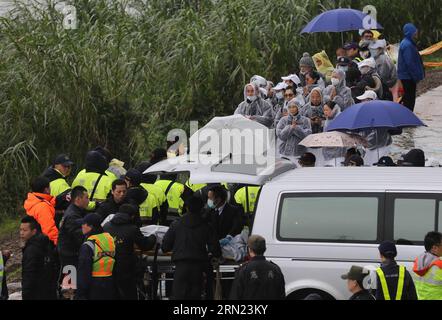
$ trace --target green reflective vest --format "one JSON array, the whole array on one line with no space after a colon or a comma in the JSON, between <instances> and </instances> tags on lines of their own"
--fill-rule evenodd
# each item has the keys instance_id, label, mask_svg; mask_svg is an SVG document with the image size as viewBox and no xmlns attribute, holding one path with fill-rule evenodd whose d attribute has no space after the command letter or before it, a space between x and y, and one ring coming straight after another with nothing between
<instances>
[{"instance_id":1,"label":"green reflective vest","mask_svg":"<svg viewBox=\"0 0 442 320\"><path fill-rule=\"evenodd\" d=\"M64 178L59 178L50 182L50 194L54 197L56 197L61 194L67 190L72 189ZM58 170L54 169L55 170L62 175Z\"/></svg>"},{"instance_id":2,"label":"green reflective vest","mask_svg":"<svg viewBox=\"0 0 442 320\"><path fill-rule=\"evenodd\" d=\"M415 275L414 280L417 293L419 300L442 300L442 263L441 259L437 259L432 265L424 276L419 276Z\"/></svg>"},{"instance_id":3,"label":"green reflective vest","mask_svg":"<svg viewBox=\"0 0 442 320\"><path fill-rule=\"evenodd\" d=\"M405 267L403 266L399 266L399 275L397 287L397 291L394 300L401 300L402 298L403 290L405 279ZM378 268L376 271L379 278L382 287L377 290L382 289L384 297L384 300L392 300L389 291L385 275L381 268Z\"/></svg>"},{"instance_id":4,"label":"green reflective vest","mask_svg":"<svg viewBox=\"0 0 442 320\"><path fill-rule=\"evenodd\" d=\"M153 184L141 183L140 185L146 190L147 190L149 194L153 194L155 196L157 203L158 209L160 209L160 208L166 200L166 197L164 191L158 186Z\"/></svg>"},{"instance_id":5,"label":"green reflective vest","mask_svg":"<svg viewBox=\"0 0 442 320\"><path fill-rule=\"evenodd\" d=\"M88 172L84 171L79 173L73 182L72 185L73 188L80 185L86 188L90 197L91 197L96 183L101 174L94 172ZM105 201L112 187L112 180L106 175L102 175L102 176L95 190L95 192L91 200L98 201Z\"/></svg>"},{"instance_id":6,"label":"green reflective vest","mask_svg":"<svg viewBox=\"0 0 442 320\"><path fill-rule=\"evenodd\" d=\"M94 252L92 271L92 277L111 277L113 271L115 260L115 243L113 237L108 233L103 233L91 236L87 240L94 244L93 248Z\"/></svg>"},{"instance_id":7,"label":"green reflective vest","mask_svg":"<svg viewBox=\"0 0 442 320\"><path fill-rule=\"evenodd\" d=\"M259 186L246 186L241 188L235 193L234 197L235 201L243 207L245 213L248 214L253 214L254 210L255 210L255 206L259 191L261 187Z\"/></svg>"},{"instance_id":8,"label":"green reflective vest","mask_svg":"<svg viewBox=\"0 0 442 320\"><path fill-rule=\"evenodd\" d=\"M119 178L117 178L117 177L112 171L106 170L105 172L108 177L111 181L111 183ZM79 174L81 173L85 173L86 171L86 169L84 169L80 171Z\"/></svg>"},{"instance_id":9,"label":"green reflective vest","mask_svg":"<svg viewBox=\"0 0 442 320\"><path fill-rule=\"evenodd\" d=\"M195 192L207 186L207 184L193 184L189 182L191 181L187 180L186 182L186 186L190 188L193 192Z\"/></svg>"},{"instance_id":10,"label":"green reflective vest","mask_svg":"<svg viewBox=\"0 0 442 320\"><path fill-rule=\"evenodd\" d=\"M2 293L3 281L4 273L5 265L4 267L3 255L1 251L0 252L0 296Z\"/></svg>"},{"instance_id":11,"label":"green reflective vest","mask_svg":"<svg viewBox=\"0 0 442 320\"><path fill-rule=\"evenodd\" d=\"M152 218L152 212L154 208L158 208L158 201L155 196L155 195L149 192L148 191L148 195L144 202L140 205L139 209L140 217L148 218Z\"/></svg>"},{"instance_id":12,"label":"green reflective vest","mask_svg":"<svg viewBox=\"0 0 442 320\"><path fill-rule=\"evenodd\" d=\"M183 194L185 186L178 182L174 182L170 180L159 180L155 182L155 185L160 187L166 195L167 200L169 208L168 212L176 213L181 215L183 210L184 202L181 196ZM169 188L169 186L172 182L172 184Z\"/></svg>"}]
</instances>

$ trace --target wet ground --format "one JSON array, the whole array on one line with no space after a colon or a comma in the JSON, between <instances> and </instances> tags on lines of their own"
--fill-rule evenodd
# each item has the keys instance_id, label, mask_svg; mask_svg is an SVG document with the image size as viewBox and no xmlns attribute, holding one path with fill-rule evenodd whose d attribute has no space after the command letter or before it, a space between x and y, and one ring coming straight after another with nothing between
<instances>
[{"instance_id":1,"label":"wet ground","mask_svg":"<svg viewBox=\"0 0 442 320\"><path fill-rule=\"evenodd\" d=\"M422 94L417 100L415 112L423 121L428 127L409 129L405 129L403 135L394 137L394 146L392 150L392 154L397 160L401 154L405 153L412 149L416 148L424 150L427 159L433 158L438 160L442 165L442 70L428 72L427 79L420 84L418 88L418 93Z\"/></svg>"}]
</instances>

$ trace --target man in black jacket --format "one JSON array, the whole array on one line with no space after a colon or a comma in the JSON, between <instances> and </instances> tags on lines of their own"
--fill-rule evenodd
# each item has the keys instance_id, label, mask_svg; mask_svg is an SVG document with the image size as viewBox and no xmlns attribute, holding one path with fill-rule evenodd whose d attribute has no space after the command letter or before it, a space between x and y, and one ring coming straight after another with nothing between
<instances>
[{"instance_id":1,"label":"man in black jacket","mask_svg":"<svg viewBox=\"0 0 442 320\"><path fill-rule=\"evenodd\" d=\"M342 275L340 279L347 280L347 286L349 291L353 294L349 300L375 300L375 297L364 287L363 282L365 278L369 273L361 267L357 266L352 266L347 274Z\"/></svg>"},{"instance_id":2,"label":"man in black jacket","mask_svg":"<svg viewBox=\"0 0 442 320\"><path fill-rule=\"evenodd\" d=\"M110 215L117 213L119 209L123 204L127 203L126 197L127 191L127 187L126 182L122 179L117 179L112 182L112 189L106 201L99 205L96 211L96 213L100 215L103 221Z\"/></svg>"},{"instance_id":3,"label":"man in black jacket","mask_svg":"<svg viewBox=\"0 0 442 320\"><path fill-rule=\"evenodd\" d=\"M83 242L84 238L82 231L81 225L79 221L85 216L89 201L87 190L81 186L77 186L72 189L71 196L71 203L65 212L60 224L58 243L58 251L60 258L61 266L62 270L69 265L76 267L78 266L78 260L79 250Z\"/></svg>"},{"instance_id":4,"label":"man in black jacket","mask_svg":"<svg viewBox=\"0 0 442 320\"><path fill-rule=\"evenodd\" d=\"M54 261L51 257L56 257L53 254L54 247L48 237L41 233L40 227L37 221L31 216L27 216L22 219L20 227L20 239L24 243L22 261L22 300L55 300L57 296L56 293L56 282L57 276Z\"/></svg>"},{"instance_id":5,"label":"man in black jacket","mask_svg":"<svg viewBox=\"0 0 442 320\"><path fill-rule=\"evenodd\" d=\"M219 240L224 238L228 235L233 237L242 232L243 226L243 221L241 211L239 208L227 203L227 190L222 186L218 185L210 188L208 194L208 200L207 205L211 210L208 214L208 220L217 234Z\"/></svg>"},{"instance_id":6,"label":"man in black jacket","mask_svg":"<svg viewBox=\"0 0 442 320\"><path fill-rule=\"evenodd\" d=\"M230 295L230 300L274 300L285 299L285 284L284 277L279 267L275 264L265 259L264 254L266 247L265 239L257 235L252 235L248 241L248 249L251 260L240 267L236 272L235 278Z\"/></svg>"},{"instance_id":7,"label":"man in black jacket","mask_svg":"<svg viewBox=\"0 0 442 320\"><path fill-rule=\"evenodd\" d=\"M201 214L204 204L200 198L192 196L185 202L189 213L186 214L177 221L173 222L163 239L162 248L163 252L173 252L172 256L172 260L176 266L175 271L172 291L173 299L180 300L201 300L203 279L203 273L207 271L208 267L209 252L215 257L221 257L221 250L216 237L212 229L202 217Z\"/></svg>"},{"instance_id":8,"label":"man in black jacket","mask_svg":"<svg viewBox=\"0 0 442 320\"><path fill-rule=\"evenodd\" d=\"M395 244L390 241L384 241L378 247L382 263L380 268L377 271L377 281L376 300L418 300L418 299L414 283L412 278L408 271L403 266L399 266L394 259L397 255L397 250ZM398 293L398 284L402 282L402 291Z\"/></svg>"},{"instance_id":9,"label":"man in black jacket","mask_svg":"<svg viewBox=\"0 0 442 320\"><path fill-rule=\"evenodd\" d=\"M115 239L116 247L116 259L113 274L118 296L122 300L137 300L136 277L136 272L137 258L134 253L134 245L143 250L150 250L156 245L156 237L153 235L145 238L133 220L137 216L137 211L135 207L129 204L125 204L120 207L119 211L110 222L103 227L104 231L109 233Z\"/></svg>"}]
</instances>

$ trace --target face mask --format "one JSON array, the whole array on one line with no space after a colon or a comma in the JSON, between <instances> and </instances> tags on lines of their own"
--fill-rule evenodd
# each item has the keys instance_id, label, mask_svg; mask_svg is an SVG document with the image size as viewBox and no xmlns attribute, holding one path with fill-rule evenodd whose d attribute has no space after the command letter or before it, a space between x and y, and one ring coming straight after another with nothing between
<instances>
[{"instance_id":1,"label":"face mask","mask_svg":"<svg viewBox=\"0 0 442 320\"><path fill-rule=\"evenodd\" d=\"M282 92L278 92L277 94L276 92L276 98L280 100L284 98L284 96Z\"/></svg>"},{"instance_id":2,"label":"face mask","mask_svg":"<svg viewBox=\"0 0 442 320\"><path fill-rule=\"evenodd\" d=\"M210 209L214 209L216 206L213 201L214 200L208 199L207 204Z\"/></svg>"},{"instance_id":3,"label":"face mask","mask_svg":"<svg viewBox=\"0 0 442 320\"><path fill-rule=\"evenodd\" d=\"M247 100L249 103L254 102L257 98L257 96L253 95L255 96L247 96Z\"/></svg>"},{"instance_id":4,"label":"face mask","mask_svg":"<svg viewBox=\"0 0 442 320\"><path fill-rule=\"evenodd\" d=\"M296 91L297 95L302 95L303 93L303 88L301 87L297 88Z\"/></svg>"},{"instance_id":5,"label":"face mask","mask_svg":"<svg viewBox=\"0 0 442 320\"><path fill-rule=\"evenodd\" d=\"M343 70L341 71L347 72L349 68L347 67L349 66L340 66L339 65L338 70Z\"/></svg>"},{"instance_id":6,"label":"face mask","mask_svg":"<svg viewBox=\"0 0 442 320\"><path fill-rule=\"evenodd\" d=\"M331 80L332 85L335 86L339 85L340 81L339 79L333 78Z\"/></svg>"}]
</instances>

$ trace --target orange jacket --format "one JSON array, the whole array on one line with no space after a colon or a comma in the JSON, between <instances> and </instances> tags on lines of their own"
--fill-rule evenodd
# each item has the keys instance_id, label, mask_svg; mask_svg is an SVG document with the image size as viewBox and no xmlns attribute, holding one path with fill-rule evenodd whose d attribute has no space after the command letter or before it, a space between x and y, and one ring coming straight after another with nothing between
<instances>
[{"instance_id":1,"label":"orange jacket","mask_svg":"<svg viewBox=\"0 0 442 320\"><path fill-rule=\"evenodd\" d=\"M28 196L24 203L24 209L26 210L27 214L35 218L40 225L42 229L43 234L47 235L50 240L56 245L58 238L58 230L55 224L55 198L48 194L36 193L28 193Z\"/></svg>"}]
</instances>

